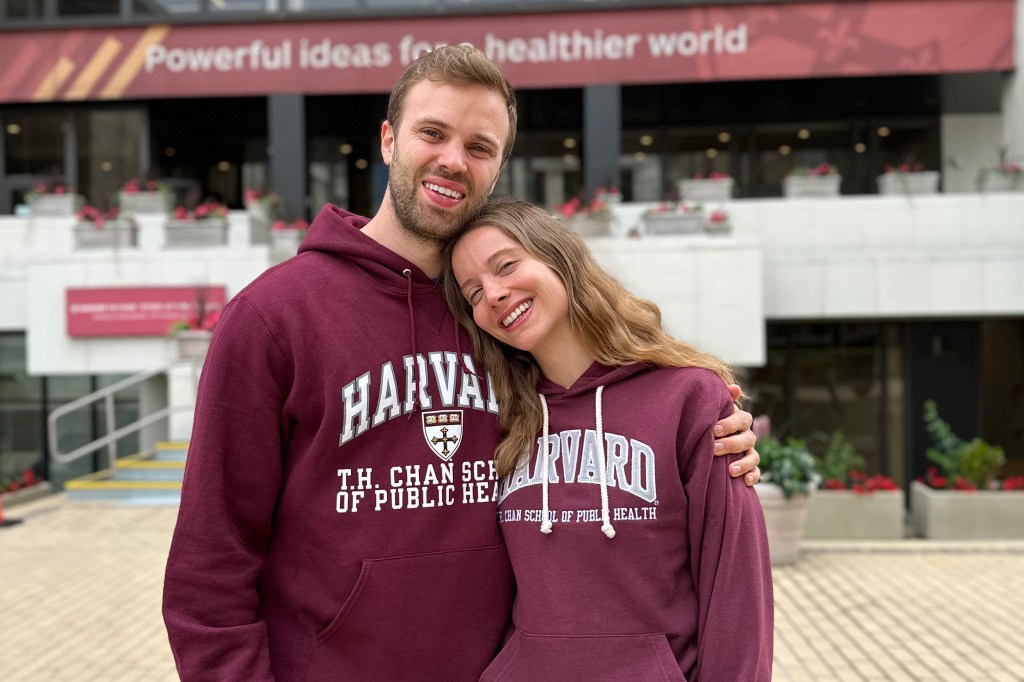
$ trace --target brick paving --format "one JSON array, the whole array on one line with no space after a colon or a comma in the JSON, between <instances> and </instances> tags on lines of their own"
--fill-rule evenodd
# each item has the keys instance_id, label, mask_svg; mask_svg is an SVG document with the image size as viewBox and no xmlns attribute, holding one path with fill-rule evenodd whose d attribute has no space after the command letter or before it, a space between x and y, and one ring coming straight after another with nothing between
<instances>
[{"instance_id":1,"label":"brick paving","mask_svg":"<svg viewBox=\"0 0 1024 682\"><path fill-rule=\"evenodd\" d=\"M907 540L882 543L807 542L799 563L775 569L776 609L775 681L782 682L869 680L908 681L954 680L1024 682L1024 542L955 543ZM177 508L71 504L60 495L6 510L8 517L23 518L23 524L0 530L0 680L7 682L145 682L177 679L160 614L162 572Z\"/></svg>"}]
</instances>

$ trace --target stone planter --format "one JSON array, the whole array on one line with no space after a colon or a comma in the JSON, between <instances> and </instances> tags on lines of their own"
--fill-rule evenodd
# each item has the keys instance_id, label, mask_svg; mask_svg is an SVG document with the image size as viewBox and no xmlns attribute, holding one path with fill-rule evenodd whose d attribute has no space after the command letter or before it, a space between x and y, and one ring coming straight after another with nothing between
<instances>
[{"instance_id":1,"label":"stone planter","mask_svg":"<svg viewBox=\"0 0 1024 682\"><path fill-rule=\"evenodd\" d=\"M935 171L925 171L921 172L893 172L880 175L877 179L879 194L884 195L933 195L938 193L940 173Z\"/></svg>"},{"instance_id":2,"label":"stone planter","mask_svg":"<svg viewBox=\"0 0 1024 682\"><path fill-rule=\"evenodd\" d=\"M204 247L225 245L227 241L227 221L223 219L211 219L192 221L181 221L172 219L167 221L165 233L165 244L169 247Z\"/></svg>"},{"instance_id":3,"label":"stone planter","mask_svg":"<svg viewBox=\"0 0 1024 682\"><path fill-rule=\"evenodd\" d=\"M101 228L90 222L81 222L73 227L75 249L114 248L136 247L137 242L137 228L131 220L117 219L119 220L107 220Z\"/></svg>"},{"instance_id":4,"label":"stone planter","mask_svg":"<svg viewBox=\"0 0 1024 682\"><path fill-rule=\"evenodd\" d=\"M177 356L181 359L195 360L201 362L205 359L212 337L212 332L203 330L182 330L177 331L172 334L176 344Z\"/></svg>"},{"instance_id":5,"label":"stone planter","mask_svg":"<svg viewBox=\"0 0 1024 682\"><path fill-rule=\"evenodd\" d=\"M270 231L270 243L273 250L292 255L296 254L300 245L306 234L306 230L286 229L280 229Z\"/></svg>"},{"instance_id":6,"label":"stone planter","mask_svg":"<svg viewBox=\"0 0 1024 682\"><path fill-rule=\"evenodd\" d=\"M681 200L701 203L718 202L725 202L732 198L734 183L733 177L725 178L691 179L679 180L679 192Z\"/></svg>"},{"instance_id":7,"label":"stone planter","mask_svg":"<svg viewBox=\"0 0 1024 682\"><path fill-rule=\"evenodd\" d=\"M255 244L267 244L271 243L271 233L272 217L268 212L266 203L261 201L249 201L245 203L246 213L250 223L250 243Z\"/></svg>"},{"instance_id":8,"label":"stone planter","mask_svg":"<svg viewBox=\"0 0 1024 682\"><path fill-rule=\"evenodd\" d=\"M1024 192L1024 174L1020 173L1011 174L991 169L987 169L982 171L979 177L978 184L979 190L983 192Z\"/></svg>"},{"instance_id":9,"label":"stone planter","mask_svg":"<svg viewBox=\"0 0 1024 682\"><path fill-rule=\"evenodd\" d=\"M729 234L732 230L731 222L728 220L722 220L712 221L708 220L703 226L704 232L710 235L720 236Z\"/></svg>"},{"instance_id":10,"label":"stone planter","mask_svg":"<svg viewBox=\"0 0 1024 682\"><path fill-rule=\"evenodd\" d=\"M780 566L793 563L798 559L809 509L810 495L795 495L787 500L779 486L771 483L759 483L754 487L760 500L765 519L772 566Z\"/></svg>"},{"instance_id":11,"label":"stone planter","mask_svg":"<svg viewBox=\"0 0 1024 682\"><path fill-rule=\"evenodd\" d=\"M911 484L911 516L914 529L923 538L947 540L960 539L1024 539L1024 491L964 491L932 489L922 483L916 481Z\"/></svg>"},{"instance_id":12,"label":"stone planter","mask_svg":"<svg viewBox=\"0 0 1024 682\"><path fill-rule=\"evenodd\" d=\"M137 192L131 193L121 192L119 196L119 205L122 213L137 215L142 214L167 214L170 209L170 196L166 193L157 191L155 192Z\"/></svg>"},{"instance_id":13,"label":"stone planter","mask_svg":"<svg viewBox=\"0 0 1024 682\"><path fill-rule=\"evenodd\" d=\"M61 216L74 216L83 205L83 198L76 194L65 193L67 194L38 194L28 202L32 215L48 217Z\"/></svg>"},{"instance_id":14,"label":"stone planter","mask_svg":"<svg viewBox=\"0 0 1024 682\"><path fill-rule=\"evenodd\" d=\"M578 234L582 237L606 237L612 235L612 224L613 218L610 216L576 216L566 220L566 226Z\"/></svg>"},{"instance_id":15,"label":"stone planter","mask_svg":"<svg viewBox=\"0 0 1024 682\"><path fill-rule=\"evenodd\" d=\"M805 175L801 176L792 175L783 178L783 195L788 198L808 198L837 197L840 193L841 175Z\"/></svg>"},{"instance_id":16,"label":"stone planter","mask_svg":"<svg viewBox=\"0 0 1024 682\"><path fill-rule=\"evenodd\" d=\"M810 539L899 539L904 537L904 491L878 491L871 494L857 494L849 490L817 490L811 498L804 537Z\"/></svg>"},{"instance_id":17,"label":"stone planter","mask_svg":"<svg viewBox=\"0 0 1024 682\"><path fill-rule=\"evenodd\" d=\"M645 231L649 235L672 235L701 234L704 229L704 220L703 211L696 210L683 213L674 211L666 212L651 213L644 216Z\"/></svg>"}]
</instances>

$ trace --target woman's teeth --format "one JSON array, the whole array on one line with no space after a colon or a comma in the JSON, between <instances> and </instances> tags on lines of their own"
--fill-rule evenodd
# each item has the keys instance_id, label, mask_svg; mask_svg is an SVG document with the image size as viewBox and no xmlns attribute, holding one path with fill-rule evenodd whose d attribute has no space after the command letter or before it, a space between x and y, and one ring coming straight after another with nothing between
<instances>
[{"instance_id":1,"label":"woman's teeth","mask_svg":"<svg viewBox=\"0 0 1024 682\"><path fill-rule=\"evenodd\" d=\"M531 307L533 301L528 301L521 304L509 315L502 321L503 326L508 327L514 322L527 310Z\"/></svg>"}]
</instances>

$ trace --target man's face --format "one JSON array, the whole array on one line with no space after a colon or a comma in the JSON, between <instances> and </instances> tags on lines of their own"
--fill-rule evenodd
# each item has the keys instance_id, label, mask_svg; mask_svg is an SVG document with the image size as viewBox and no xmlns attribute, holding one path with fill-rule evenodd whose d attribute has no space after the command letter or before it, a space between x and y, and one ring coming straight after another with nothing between
<instances>
[{"instance_id":1,"label":"man's face","mask_svg":"<svg viewBox=\"0 0 1024 682\"><path fill-rule=\"evenodd\" d=\"M385 121L382 133L382 152L385 163L390 166L389 191L392 208L402 228L418 237L441 242L463 224L487 200L501 170L503 146L508 134L509 120L504 101L500 94L479 86L458 86L422 81L410 89L403 108L402 119L397 129Z\"/></svg>"}]
</instances>

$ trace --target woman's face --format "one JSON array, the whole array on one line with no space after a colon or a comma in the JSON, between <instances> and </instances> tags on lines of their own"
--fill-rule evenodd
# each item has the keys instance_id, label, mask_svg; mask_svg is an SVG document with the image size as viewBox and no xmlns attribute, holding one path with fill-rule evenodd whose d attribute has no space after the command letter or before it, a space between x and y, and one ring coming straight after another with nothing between
<instances>
[{"instance_id":1,"label":"woman's face","mask_svg":"<svg viewBox=\"0 0 1024 682\"><path fill-rule=\"evenodd\" d=\"M452 252L452 269L463 295L472 307L474 321L484 331L500 341L538 357L551 355L568 346L575 337L568 320L568 299L565 287L550 267L531 255L517 242L496 227L484 226L472 230L460 238Z\"/></svg>"}]
</instances>

